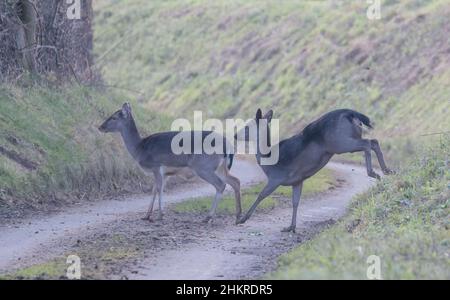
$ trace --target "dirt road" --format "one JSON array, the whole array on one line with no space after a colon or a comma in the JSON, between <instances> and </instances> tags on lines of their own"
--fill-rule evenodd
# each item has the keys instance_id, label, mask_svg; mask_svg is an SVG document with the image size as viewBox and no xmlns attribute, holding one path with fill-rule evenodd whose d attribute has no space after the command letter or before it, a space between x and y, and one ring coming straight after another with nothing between
<instances>
[{"instance_id":1,"label":"dirt road","mask_svg":"<svg viewBox=\"0 0 450 300\"><path fill-rule=\"evenodd\" d=\"M127 274L129 278L139 279L234 279L257 278L272 270L276 264L276 258L301 242L307 239L343 215L349 202L353 196L368 189L373 181L367 177L365 169L331 162L328 167L336 171L339 177L345 179L345 183L337 189L306 199L300 204L298 220L298 234L281 233L281 229L289 224L292 212L290 205L275 210L266 214L256 214L245 224L238 226L231 225L218 228L208 236L204 236L182 248L161 252L143 262L133 269L134 273Z\"/></svg>"},{"instance_id":2,"label":"dirt road","mask_svg":"<svg viewBox=\"0 0 450 300\"><path fill-rule=\"evenodd\" d=\"M281 228L289 224L292 209L287 205L277 208L269 213L261 214L256 213L246 224L235 226L232 217L221 217L212 225L205 225L198 220L198 216L182 216L168 212L164 221L150 224L139 219L145 211L148 204L148 196L134 197L125 199L104 201L73 208L69 211L38 219L23 220L0 227L0 274L35 263L41 262L74 250L74 244L80 241L97 241L112 234L120 234L134 240L141 240L145 253L132 261L118 262L114 273L109 278L156 279L190 279L255 278L274 268L278 256L312 235L344 214L347 205L353 196L369 188L374 181L368 178L363 168L336 163L331 163L327 166L334 170L343 183L341 187L302 201L299 208L298 234L280 233ZM212 195L214 191L212 187L201 183L194 186L182 186L166 193L165 205L200 196ZM264 180L264 176L258 166L251 162L243 160L237 160L231 172L240 178L244 187Z\"/></svg>"}]
</instances>

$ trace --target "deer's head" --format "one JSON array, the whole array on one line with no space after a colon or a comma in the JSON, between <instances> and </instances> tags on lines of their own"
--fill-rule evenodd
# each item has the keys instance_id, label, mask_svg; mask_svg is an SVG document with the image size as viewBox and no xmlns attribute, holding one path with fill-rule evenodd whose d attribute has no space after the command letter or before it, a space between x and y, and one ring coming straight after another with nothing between
<instances>
[{"instance_id":1,"label":"deer's head","mask_svg":"<svg viewBox=\"0 0 450 300\"><path fill-rule=\"evenodd\" d=\"M102 132L118 132L122 131L122 129L126 128L128 124L132 121L131 107L129 103L124 103L121 109L112 114L109 118L108 117L98 129Z\"/></svg>"},{"instance_id":2,"label":"deer's head","mask_svg":"<svg viewBox=\"0 0 450 300\"><path fill-rule=\"evenodd\" d=\"M265 126L267 130L264 132L270 132L269 129L270 123L272 120L273 115L273 111L269 110L266 114L262 115L261 109L258 109L256 113L255 119L253 119L246 123L246 125L239 131L237 133L234 137L236 140L251 141L255 142L259 131L261 128L261 126Z\"/></svg>"}]
</instances>

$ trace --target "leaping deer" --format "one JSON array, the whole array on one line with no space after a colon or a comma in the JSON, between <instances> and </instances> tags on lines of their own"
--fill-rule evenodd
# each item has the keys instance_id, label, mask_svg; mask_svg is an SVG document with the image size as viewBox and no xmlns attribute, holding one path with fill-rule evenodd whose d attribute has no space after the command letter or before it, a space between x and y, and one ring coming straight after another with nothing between
<instances>
[{"instance_id":1,"label":"leaping deer","mask_svg":"<svg viewBox=\"0 0 450 300\"><path fill-rule=\"evenodd\" d=\"M216 193L210 212L204 221L207 222L214 218L217 206L222 197L222 193L228 183L234 190L236 206L236 218L240 219L241 211L240 180L229 173L233 159L233 154L226 151L221 154L218 153L208 154L203 151L199 154L191 153L193 154L175 154L172 150L172 140L179 132L174 131L155 133L145 138L141 138L135 123L129 103L124 103L122 108L111 115L98 129L102 132L119 132L129 153L144 171L153 173L155 179L155 183L153 191L153 197L146 215L143 219L152 221L151 217L156 194L158 194L159 212L158 219L162 219L162 198L164 186L164 167L190 168L201 178L215 187ZM184 132L193 135L200 132L203 141L209 136L218 134L211 131L206 131L196 132ZM227 143L226 139L220 135L215 137L223 139L224 148ZM194 138L190 138L191 142L194 143Z\"/></svg>"},{"instance_id":2,"label":"leaping deer","mask_svg":"<svg viewBox=\"0 0 450 300\"><path fill-rule=\"evenodd\" d=\"M292 186L292 198L293 210L291 224L281 231L286 232L295 232L297 212L304 181L312 176L322 169L335 154L350 153L362 151L365 155L365 160L368 176L378 179L381 177L372 169L371 151L374 151L384 174L392 174L391 170L387 167L378 141L374 139L362 139L362 125L372 128L370 120L367 116L350 109L342 109L331 111L308 125L300 133L278 143L279 159L274 165L266 165L259 163L262 156L260 149L259 133L261 126L266 126L267 140L270 144L270 130L269 125L273 116L272 109L263 116L261 109L257 109L255 122L250 123L256 125L257 147L256 156L257 160L268 179L267 184L259 194L256 200L247 212L237 223L241 224L247 221L261 201L268 196L279 186ZM249 130L241 130L234 138L249 140ZM244 137L241 136L245 132Z\"/></svg>"}]
</instances>

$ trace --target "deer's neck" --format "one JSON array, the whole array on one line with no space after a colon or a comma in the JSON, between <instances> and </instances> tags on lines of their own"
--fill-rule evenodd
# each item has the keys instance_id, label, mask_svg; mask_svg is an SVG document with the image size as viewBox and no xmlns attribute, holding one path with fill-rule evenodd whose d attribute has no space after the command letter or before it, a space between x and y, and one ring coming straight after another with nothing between
<instances>
[{"instance_id":1,"label":"deer's neck","mask_svg":"<svg viewBox=\"0 0 450 300\"><path fill-rule=\"evenodd\" d=\"M261 166L261 157L268 157L270 156L270 152L265 154L261 153L261 148L262 144L260 143L264 143L264 147L266 150L271 148L271 139L270 128L267 127L266 129L261 132L260 131L258 127L257 135L256 156L257 163ZM260 134L264 136L265 136L265 140L260 140Z\"/></svg>"},{"instance_id":2,"label":"deer's neck","mask_svg":"<svg viewBox=\"0 0 450 300\"><path fill-rule=\"evenodd\" d=\"M126 128L121 131L121 134L127 149L133 158L137 159L138 152L137 150L139 145L141 141L141 137L140 136L133 118L131 118L130 122Z\"/></svg>"}]
</instances>

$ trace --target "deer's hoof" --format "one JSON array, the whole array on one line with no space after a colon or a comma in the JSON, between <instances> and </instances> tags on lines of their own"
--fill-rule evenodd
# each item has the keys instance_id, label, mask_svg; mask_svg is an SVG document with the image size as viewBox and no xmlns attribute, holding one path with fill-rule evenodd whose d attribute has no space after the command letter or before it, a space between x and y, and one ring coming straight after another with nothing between
<instances>
[{"instance_id":1,"label":"deer's hoof","mask_svg":"<svg viewBox=\"0 0 450 300\"><path fill-rule=\"evenodd\" d=\"M280 231L283 232L291 232L295 233L296 228L294 227L296 226L290 226L285 228L284 228Z\"/></svg>"},{"instance_id":2,"label":"deer's hoof","mask_svg":"<svg viewBox=\"0 0 450 300\"><path fill-rule=\"evenodd\" d=\"M236 225L243 224L247 221L247 218L245 217L241 217L243 218L238 218L236 221Z\"/></svg>"},{"instance_id":3,"label":"deer's hoof","mask_svg":"<svg viewBox=\"0 0 450 300\"><path fill-rule=\"evenodd\" d=\"M376 178L374 179L380 180L381 179L380 175L376 174L378 173L372 172L370 174L369 172L369 177Z\"/></svg>"},{"instance_id":4,"label":"deer's hoof","mask_svg":"<svg viewBox=\"0 0 450 300\"><path fill-rule=\"evenodd\" d=\"M235 223L236 225L241 224L239 223L242 217L241 215L238 215L237 214Z\"/></svg>"},{"instance_id":5,"label":"deer's hoof","mask_svg":"<svg viewBox=\"0 0 450 300\"><path fill-rule=\"evenodd\" d=\"M206 224L210 222L212 219L212 217L210 216L205 217L202 221L202 222Z\"/></svg>"},{"instance_id":6,"label":"deer's hoof","mask_svg":"<svg viewBox=\"0 0 450 300\"><path fill-rule=\"evenodd\" d=\"M155 221L149 216L144 216L146 217L141 218L141 220L150 222L151 223Z\"/></svg>"},{"instance_id":7,"label":"deer's hoof","mask_svg":"<svg viewBox=\"0 0 450 300\"><path fill-rule=\"evenodd\" d=\"M382 171L384 172L383 173L386 175L392 175L396 174L396 172L390 169L386 169Z\"/></svg>"}]
</instances>

